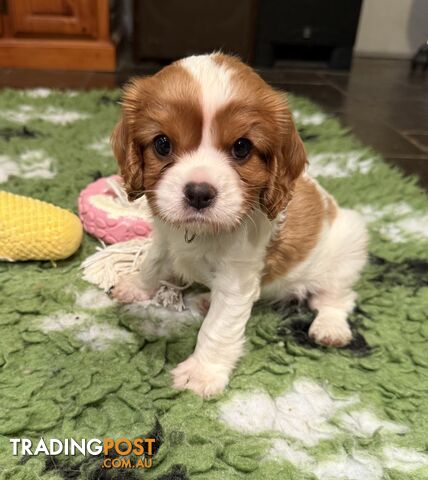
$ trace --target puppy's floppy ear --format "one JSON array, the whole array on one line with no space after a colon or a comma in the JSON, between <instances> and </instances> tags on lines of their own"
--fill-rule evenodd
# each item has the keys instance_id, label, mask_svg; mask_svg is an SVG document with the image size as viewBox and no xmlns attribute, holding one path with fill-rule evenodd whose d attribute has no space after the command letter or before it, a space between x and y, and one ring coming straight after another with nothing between
<instances>
[{"instance_id":1,"label":"puppy's floppy ear","mask_svg":"<svg viewBox=\"0 0 428 480\"><path fill-rule=\"evenodd\" d=\"M125 189L128 195L128 199L132 201L144 194L144 160L138 145L136 143L134 133L132 130L134 113L132 107L133 97L136 97L137 93L134 82L124 90L123 117L117 124L114 129L111 136L111 142L113 151L119 166L120 173L123 179Z\"/></svg>"},{"instance_id":2,"label":"puppy's floppy ear","mask_svg":"<svg viewBox=\"0 0 428 480\"><path fill-rule=\"evenodd\" d=\"M131 201L141 196L144 192L144 173L142 156L136 150L135 144L126 124L126 120L123 117L117 124L114 129L111 136L111 142L113 151L119 166L120 173L123 179L125 189L128 195L128 199Z\"/></svg>"},{"instance_id":3,"label":"puppy's floppy ear","mask_svg":"<svg viewBox=\"0 0 428 480\"><path fill-rule=\"evenodd\" d=\"M278 100L276 105L278 136L277 141L278 145L274 148L268 160L268 165L270 172L270 176L268 184L261 197L261 204L267 214L269 219L273 219L286 207L292 196L295 181L302 173L307 163L307 157L303 143L297 131L290 113L285 98L281 95L276 93Z\"/></svg>"}]
</instances>

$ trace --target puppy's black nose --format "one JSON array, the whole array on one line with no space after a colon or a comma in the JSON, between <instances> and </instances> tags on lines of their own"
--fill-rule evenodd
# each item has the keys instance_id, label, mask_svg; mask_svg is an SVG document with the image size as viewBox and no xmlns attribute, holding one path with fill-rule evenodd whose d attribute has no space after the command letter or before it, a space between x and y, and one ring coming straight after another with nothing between
<instances>
[{"instance_id":1,"label":"puppy's black nose","mask_svg":"<svg viewBox=\"0 0 428 480\"><path fill-rule=\"evenodd\" d=\"M217 194L216 189L211 185L205 182L199 183L191 182L186 185L184 189L184 193L187 203L191 206L198 210L204 209L205 208L212 204Z\"/></svg>"}]
</instances>

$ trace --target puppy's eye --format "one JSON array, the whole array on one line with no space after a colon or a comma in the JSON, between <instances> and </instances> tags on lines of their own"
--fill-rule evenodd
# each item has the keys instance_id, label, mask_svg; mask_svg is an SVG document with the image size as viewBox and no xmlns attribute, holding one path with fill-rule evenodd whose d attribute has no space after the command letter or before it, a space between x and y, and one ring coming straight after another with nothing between
<instances>
[{"instance_id":1,"label":"puppy's eye","mask_svg":"<svg viewBox=\"0 0 428 480\"><path fill-rule=\"evenodd\" d=\"M252 143L249 139L245 138L240 138L234 142L232 149L232 154L235 159L240 160L247 158L251 151L252 147Z\"/></svg>"},{"instance_id":2,"label":"puppy's eye","mask_svg":"<svg viewBox=\"0 0 428 480\"><path fill-rule=\"evenodd\" d=\"M172 146L170 141L168 137L164 135L158 135L154 140L154 147L157 153L162 156L167 156L171 154L172 150Z\"/></svg>"}]
</instances>

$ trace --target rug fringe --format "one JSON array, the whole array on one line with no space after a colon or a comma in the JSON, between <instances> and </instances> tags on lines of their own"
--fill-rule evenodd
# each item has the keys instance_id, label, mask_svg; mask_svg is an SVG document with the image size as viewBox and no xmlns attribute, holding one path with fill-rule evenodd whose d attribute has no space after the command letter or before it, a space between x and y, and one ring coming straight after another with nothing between
<instances>
[{"instance_id":1,"label":"rug fringe","mask_svg":"<svg viewBox=\"0 0 428 480\"><path fill-rule=\"evenodd\" d=\"M92 255L82 262L81 267L83 270L83 278L89 282L94 284L102 288L106 291L116 284L120 276L138 271L144 258L144 254L152 240L145 238L140 238L118 243L107 246L104 245L97 248L97 252Z\"/></svg>"},{"instance_id":2,"label":"rug fringe","mask_svg":"<svg viewBox=\"0 0 428 480\"><path fill-rule=\"evenodd\" d=\"M97 251L92 255L82 262L80 267L83 271L82 277L87 281L94 284L108 292L113 287L114 287L121 276L128 275L140 271L145 254L151 243L151 238L140 238L114 244L107 246L104 245L97 247ZM153 298L149 303L153 305L176 310L180 312L186 309L183 297L183 291L190 285L180 286L164 281Z\"/></svg>"}]
</instances>

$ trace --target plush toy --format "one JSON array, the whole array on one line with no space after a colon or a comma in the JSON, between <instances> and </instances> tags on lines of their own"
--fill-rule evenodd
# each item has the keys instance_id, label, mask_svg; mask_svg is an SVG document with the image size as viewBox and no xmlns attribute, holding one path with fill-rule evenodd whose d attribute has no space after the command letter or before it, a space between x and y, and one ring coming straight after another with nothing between
<instances>
[{"instance_id":1,"label":"plush toy","mask_svg":"<svg viewBox=\"0 0 428 480\"><path fill-rule=\"evenodd\" d=\"M0 191L0 260L12 261L27 260L50 260L55 261L69 257L79 248L83 232L81 223L78 217L71 212L43 201L2 191Z\"/></svg>"}]
</instances>

